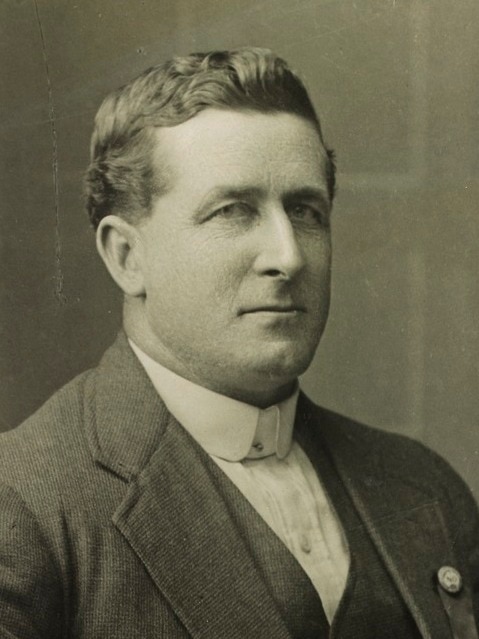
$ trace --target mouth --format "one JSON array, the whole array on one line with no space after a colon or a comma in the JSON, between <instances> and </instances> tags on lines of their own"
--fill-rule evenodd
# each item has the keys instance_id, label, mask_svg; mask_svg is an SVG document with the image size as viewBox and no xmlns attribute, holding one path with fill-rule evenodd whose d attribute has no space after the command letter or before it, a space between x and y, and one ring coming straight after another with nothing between
<instances>
[{"instance_id":1,"label":"mouth","mask_svg":"<svg viewBox=\"0 0 479 639\"><path fill-rule=\"evenodd\" d=\"M264 313L276 314L293 315L306 312L306 310L304 307L293 305L267 305L242 309L240 311L239 315L249 314Z\"/></svg>"}]
</instances>

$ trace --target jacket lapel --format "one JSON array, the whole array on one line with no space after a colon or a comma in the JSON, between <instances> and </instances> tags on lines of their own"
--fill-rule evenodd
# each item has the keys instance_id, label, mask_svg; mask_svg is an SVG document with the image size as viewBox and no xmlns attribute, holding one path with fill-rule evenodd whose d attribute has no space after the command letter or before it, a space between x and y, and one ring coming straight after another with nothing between
<instances>
[{"instance_id":1,"label":"jacket lapel","mask_svg":"<svg viewBox=\"0 0 479 639\"><path fill-rule=\"evenodd\" d=\"M275 604L229 514L222 497L208 469L211 460L167 411L122 335L103 360L96 375L90 382L96 399L89 406L89 441L94 456L103 466L129 482L126 496L114 514L113 522L142 562L154 582L192 636L205 638L223 636L241 639L260 636L265 633L280 639L288 639L290 635Z\"/></svg>"},{"instance_id":2,"label":"jacket lapel","mask_svg":"<svg viewBox=\"0 0 479 639\"><path fill-rule=\"evenodd\" d=\"M405 486L405 478L391 476L370 448L366 449L363 441L356 434L354 424L344 426L344 419L317 408L303 396L300 401L301 421L305 426L301 433L302 443L319 471L314 453L320 447L326 448L367 530L414 619L424 639L452 639L449 623L435 586L436 573L442 565L456 565L452 542L448 538L439 504L411 479Z\"/></svg>"}]
</instances>

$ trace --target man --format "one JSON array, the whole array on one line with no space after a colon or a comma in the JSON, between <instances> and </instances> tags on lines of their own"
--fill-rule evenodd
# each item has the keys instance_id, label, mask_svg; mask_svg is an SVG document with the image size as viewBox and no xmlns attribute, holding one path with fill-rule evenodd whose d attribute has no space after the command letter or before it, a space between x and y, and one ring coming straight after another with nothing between
<instances>
[{"instance_id":1,"label":"man","mask_svg":"<svg viewBox=\"0 0 479 639\"><path fill-rule=\"evenodd\" d=\"M98 366L72 381L16 431L1 436L0 636L9 638L104 637L290 638L294 637L478 639L474 617L479 614L479 527L476 507L468 490L446 463L415 442L363 426L313 405L299 390L297 379L311 361L327 320L329 301L331 251L330 222L335 174L332 153L325 148L319 122L303 85L283 60L261 48L191 55L151 69L106 99L97 116L87 180L88 208L103 262L124 294L124 329Z\"/></svg>"}]
</instances>

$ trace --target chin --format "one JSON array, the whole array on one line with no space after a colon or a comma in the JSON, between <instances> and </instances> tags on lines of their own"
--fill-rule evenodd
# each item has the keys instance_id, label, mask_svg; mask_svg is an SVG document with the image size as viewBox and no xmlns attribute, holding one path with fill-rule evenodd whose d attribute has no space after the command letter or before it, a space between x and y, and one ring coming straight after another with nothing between
<instances>
[{"instance_id":1,"label":"chin","mask_svg":"<svg viewBox=\"0 0 479 639\"><path fill-rule=\"evenodd\" d=\"M254 356L254 362L251 362L251 369L258 375L258 379L262 378L279 383L287 383L295 379L306 371L313 359L316 348L316 343L313 348L311 345L284 344L275 348L258 349Z\"/></svg>"}]
</instances>

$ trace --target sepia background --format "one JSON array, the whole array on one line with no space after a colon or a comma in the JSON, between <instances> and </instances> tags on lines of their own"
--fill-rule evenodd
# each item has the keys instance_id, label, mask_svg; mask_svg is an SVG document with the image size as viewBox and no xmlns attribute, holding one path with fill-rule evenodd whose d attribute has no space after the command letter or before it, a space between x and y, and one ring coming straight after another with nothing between
<instances>
[{"instance_id":1,"label":"sepia background","mask_svg":"<svg viewBox=\"0 0 479 639\"><path fill-rule=\"evenodd\" d=\"M334 256L333 301L329 325L314 363L302 383L316 401L370 424L416 437L443 454L479 494L479 282L479 126L479 2L473 0L76 0L2 0L0 6L0 422L2 431L14 427L70 378L95 363L120 326L120 298L95 253L93 235L82 206L81 177L87 162L92 120L103 96L151 65L176 54L250 44L274 49L302 73L321 116L326 139L338 152L339 186L333 225Z\"/></svg>"}]
</instances>

